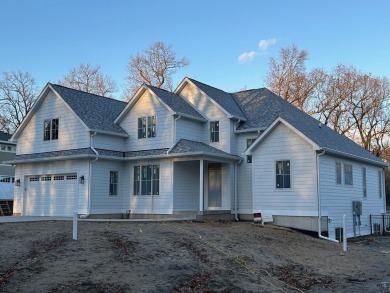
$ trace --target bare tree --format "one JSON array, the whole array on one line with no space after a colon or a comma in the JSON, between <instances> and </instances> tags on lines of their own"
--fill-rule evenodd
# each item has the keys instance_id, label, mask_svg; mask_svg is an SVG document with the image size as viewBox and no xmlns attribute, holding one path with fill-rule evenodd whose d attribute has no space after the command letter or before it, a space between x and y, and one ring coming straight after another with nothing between
<instances>
[{"instance_id":1,"label":"bare tree","mask_svg":"<svg viewBox=\"0 0 390 293\"><path fill-rule=\"evenodd\" d=\"M189 65L189 60L185 57L178 59L175 52L172 48L172 45L168 45L161 41L157 41L150 46L142 55L138 53L130 58L128 65L128 74L127 79L129 83L127 91L127 98L131 96L143 83L165 89L172 90L172 75L179 69Z\"/></svg>"},{"instance_id":2,"label":"bare tree","mask_svg":"<svg viewBox=\"0 0 390 293\"><path fill-rule=\"evenodd\" d=\"M59 84L68 87L78 90L83 91L94 94L108 97L113 98L113 93L117 91L117 86L115 82L110 76L104 75L101 71L100 66L93 66L87 63L87 64L82 63L77 67L72 69L68 74L63 77L63 79L58 81Z\"/></svg>"},{"instance_id":3,"label":"bare tree","mask_svg":"<svg viewBox=\"0 0 390 293\"><path fill-rule=\"evenodd\" d=\"M12 132L19 126L23 119L31 109L38 95L38 90L35 79L28 72L24 73L20 71L16 72L4 72L0 81L0 127L3 131Z\"/></svg>"},{"instance_id":4,"label":"bare tree","mask_svg":"<svg viewBox=\"0 0 390 293\"><path fill-rule=\"evenodd\" d=\"M306 50L300 50L294 45L291 46L286 48L282 48L277 59L272 57L270 59L269 65L270 67L265 80L268 88L295 106L310 113L312 112L312 108L311 101L318 86L324 81L325 75L322 69L314 69L307 73L305 63L307 61L309 54Z\"/></svg>"},{"instance_id":5,"label":"bare tree","mask_svg":"<svg viewBox=\"0 0 390 293\"><path fill-rule=\"evenodd\" d=\"M350 66L338 65L327 77L320 90L320 98L318 99L317 108L318 118L325 124L332 128L337 132L346 135L359 144L376 155L381 156L384 151L389 147L390 123L390 81L386 78L381 78L359 72L356 68Z\"/></svg>"}]
</instances>

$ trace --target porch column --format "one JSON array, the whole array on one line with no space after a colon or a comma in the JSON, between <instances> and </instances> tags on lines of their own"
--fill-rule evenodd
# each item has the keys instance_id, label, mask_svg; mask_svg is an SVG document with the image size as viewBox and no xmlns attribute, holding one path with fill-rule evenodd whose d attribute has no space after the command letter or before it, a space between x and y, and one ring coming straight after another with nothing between
<instances>
[{"instance_id":1,"label":"porch column","mask_svg":"<svg viewBox=\"0 0 390 293\"><path fill-rule=\"evenodd\" d=\"M203 168L204 163L203 160L200 160L200 169L199 174L200 178L199 195L200 193L199 204L199 211L202 212L203 212L203 194Z\"/></svg>"}]
</instances>

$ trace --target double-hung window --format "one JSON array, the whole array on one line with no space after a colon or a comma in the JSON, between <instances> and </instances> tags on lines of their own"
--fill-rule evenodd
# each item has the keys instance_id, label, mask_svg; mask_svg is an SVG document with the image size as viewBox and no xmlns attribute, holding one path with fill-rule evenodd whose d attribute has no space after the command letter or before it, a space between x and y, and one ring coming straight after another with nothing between
<instances>
[{"instance_id":1,"label":"double-hung window","mask_svg":"<svg viewBox=\"0 0 390 293\"><path fill-rule=\"evenodd\" d=\"M156 120L156 116L149 116L145 117L142 117L138 118L138 139L147 138L156 137L156 124L157 124Z\"/></svg>"},{"instance_id":2,"label":"double-hung window","mask_svg":"<svg viewBox=\"0 0 390 293\"><path fill-rule=\"evenodd\" d=\"M159 169L159 165L146 165L142 166L134 166L134 178L133 185L134 183L133 194L136 195L159 195L159 180L160 174Z\"/></svg>"},{"instance_id":3,"label":"double-hung window","mask_svg":"<svg viewBox=\"0 0 390 293\"><path fill-rule=\"evenodd\" d=\"M367 197L367 187L366 172L366 168L364 167L362 167L362 175L363 191L363 197Z\"/></svg>"},{"instance_id":4,"label":"double-hung window","mask_svg":"<svg viewBox=\"0 0 390 293\"><path fill-rule=\"evenodd\" d=\"M286 189L291 188L291 179L290 164L290 160L285 160L283 161L276 161L276 188L279 189Z\"/></svg>"},{"instance_id":5,"label":"double-hung window","mask_svg":"<svg viewBox=\"0 0 390 293\"><path fill-rule=\"evenodd\" d=\"M379 197L382 198L382 172L380 171L378 171L378 183L379 193Z\"/></svg>"},{"instance_id":6,"label":"double-hung window","mask_svg":"<svg viewBox=\"0 0 390 293\"><path fill-rule=\"evenodd\" d=\"M219 142L219 121L214 121L210 122L210 141L213 142Z\"/></svg>"},{"instance_id":7,"label":"double-hung window","mask_svg":"<svg viewBox=\"0 0 390 293\"><path fill-rule=\"evenodd\" d=\"M116 171L110 171L109 186L109 195L112 196L117 196L118 194L118 172Z\"/></svg>"},{"instance_id":8,"label":"double-hung window","mask_svg":"<svg viewBox=\"0 0 390 293\"><path fill-rule=\"evenodd\" d=\"M342 182L342 177L341 162L336 162L336 184L341 184Z\"/></svg>"},{"instance_id":9,"label":"double-hung window","mask_svg":"<svg viewBox=\"0 0 390 293\"><path fill-rule=\"evenodd\" d=\"M353 169L351 164L345 163L344 164L344 181L345 185L353 185Z\"/></svg>"},{"instance_id":10,"label":"double-hung window","mask_svg":"<svg viewBox=\"0 0 390 293\"><path fill-rule=\"evenodd\" d=\"M44 121L44 139L45 141L52 140L56 140L58 139L59 127L59 119L57 118L55 119L49 119Z\"/></svg>"}]
</instances>

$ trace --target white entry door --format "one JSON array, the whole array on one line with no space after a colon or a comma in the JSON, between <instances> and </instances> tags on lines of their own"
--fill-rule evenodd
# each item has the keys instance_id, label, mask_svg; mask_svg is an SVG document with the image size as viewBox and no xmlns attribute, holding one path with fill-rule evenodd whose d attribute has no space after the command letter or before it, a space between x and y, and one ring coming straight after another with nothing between
<instances>
[{"instance_id":1,"label":"white entry door","mask_svg":"<svg viewBox=\"0 0 390 293\"><path fill-rule=\"evenodd\" d=\"M77 199L78 185L77 174L73 173L74 174L63 174L37 175L26 177L26 186L24 204L24 215L29 216L71 216L75 208L75 200Z\"/></svg>"}]
</instances>

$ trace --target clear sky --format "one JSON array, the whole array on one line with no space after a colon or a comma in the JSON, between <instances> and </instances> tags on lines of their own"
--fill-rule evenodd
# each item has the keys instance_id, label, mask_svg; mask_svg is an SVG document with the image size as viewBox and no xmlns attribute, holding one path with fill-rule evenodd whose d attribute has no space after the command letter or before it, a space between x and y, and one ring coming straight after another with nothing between
<instances>
[{"instance_id":1,"label":"clear sky","mask_svg":"<svg viewBox=\"0 0 390 293\"><path fill-rule=\"evenodd\" d=\"M56 82L72 69L82 63L100 65L103 73L111 76L121 86L115 97L120 98L127 72L127 64L130 56L142 51L154 42L160 40L172 45L178 57L185 56L191 60L190 66L177 72L174 79L175 87L185 75L227 91L263 87L270 56L276 57L280 49L294 44L310 53L307 68L321 67L328 70L339 64L353 65L361 71L390 78L390 1L334 0L319 1L243 0L239 1L219 0L172 1L164 0L129 1L121 0L110 1L94 0L0 0L0 72L21 70L29 72L36 78L40 89L48 82Z\"/></svg>"}]
</instances>

